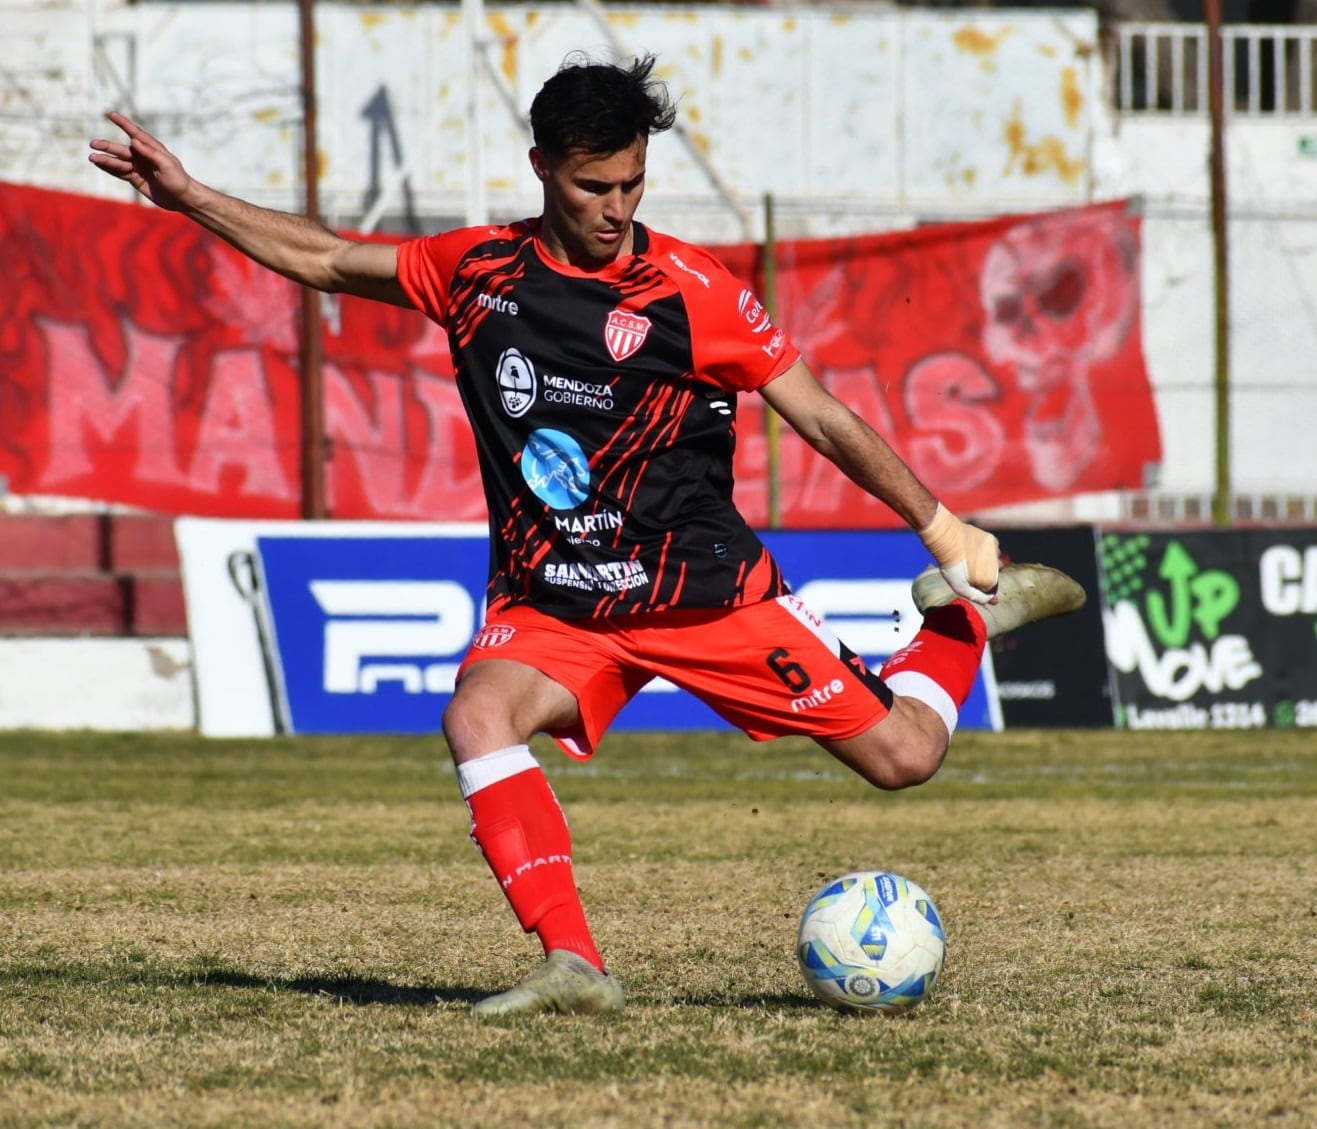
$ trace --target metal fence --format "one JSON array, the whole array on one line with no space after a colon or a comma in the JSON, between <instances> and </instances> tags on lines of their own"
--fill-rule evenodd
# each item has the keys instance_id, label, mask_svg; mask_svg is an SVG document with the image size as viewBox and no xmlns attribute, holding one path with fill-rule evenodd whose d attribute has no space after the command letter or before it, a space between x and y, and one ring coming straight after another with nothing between
<instances>
[{"instance_id":1,"label":"metal fence","mask_svg":"<svg viewBox=\"0 0 1317 1129\"><path fill-rule=\"evenodd\" d=\"M1160 528L1205 526L1214 523L1212 494L1198 492L1130 491L1121 494L1119 522L1138 525L1149 524ZM1236 525L1317 525L1317 496L1300 494L1274 494L1234 493L1228 499L1229 520Z\"/></svg>"},{"instance_id":2,"label":"metal fence","mask_svg":"<svg viewBox=\"0 0 1317 1129\"><path fill-rule=\"evenodd\" d=\"M1312 116L1317 106L1317 28L1285 25L1242 25L1222 27L1224 104L1227 113L1239 116ZM1208 101L1208 60L1206 25L1166 23L1123 23L1115 29L1114 94L1117 111L1124 113L1182 115L1206 114Z\"/></svg>"}]
</instances>

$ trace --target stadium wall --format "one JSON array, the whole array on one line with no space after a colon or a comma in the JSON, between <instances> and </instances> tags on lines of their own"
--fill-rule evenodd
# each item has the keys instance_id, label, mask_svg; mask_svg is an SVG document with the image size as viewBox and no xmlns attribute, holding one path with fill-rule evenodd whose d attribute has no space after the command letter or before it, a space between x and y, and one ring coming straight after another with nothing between
<instances>
[{"instance_id":1,"label":"stadium wall","mask_svg":"<svg viewBox=\"0 0 1317 1129\"><path fill-rule=\"evenodd\" d=\"M103 512L28 512L0 512L0 729L90 729L116 731L196 728L196 714L190 643L173 518L165 515Z\"/></svg>"},{"instance_id":2,"label":"stadium wall","mask_svg":"<svg viewBox=\"0 0 1317 1129\"><path fill-rule=\"evenodd\" d=\"M0 638L0 730L88 730L130 732L195 729L196 723L195 696L191 676L191 647L187 638Z\"/></svg>"},{"instance_id":3,"label":"stadium wall","mask_svg":"<svg viewBox=\"0 0 1317 1129\"><path fill-rule=\"evenodd\" d=\"M1198 103L1125 98L1134 87L1093 12L1081 10L937 10L718 5L610 5L602 22L577 5L487 5L485 25L469 36L457 4L415 6L319 3L317 10L322 209L335 224L405 231L528 212L536 206L522 115L538 82L571 48L655 50L682 106L682 130L655 140L646 215L657 226L719 243L764 236L764 195L771 193L779 237L850 233L1128 198L1141 200L1146 221L1142 296L1146 351L1165 442L1164 457L1145 485L1160 495L1201 500L1215 488L1212 250L1208 217L1207 115ZM1 0L8 44L0 68L0 166L18 182L127 198L85 162L85 141L113 105L136 114L181 152L197 175L264 204L297 207L300 125L295 5L128 3L117 0ZM1293 497L1301 514L1314 518L1317 447L1307 442L1305 422L1317 416L1310 358L1317 353L1317 195L1312 188L1317 126L1310 99L1278 106L1250 96L1231 106L1227 134L1231 258L1232 487L1242 496ZM1004 515L1015 520L1119 520L1128 514L1127 493L1105 491Z\"/></svg>"}]
</instances>

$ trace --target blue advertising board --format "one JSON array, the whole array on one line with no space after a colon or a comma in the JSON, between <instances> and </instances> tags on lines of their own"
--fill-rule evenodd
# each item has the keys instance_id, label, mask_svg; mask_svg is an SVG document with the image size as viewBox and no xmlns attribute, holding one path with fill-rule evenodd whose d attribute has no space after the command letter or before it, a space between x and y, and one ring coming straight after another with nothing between
<instances>
[{"instance_id":1,"label":"blue advertising board","mask_svg":"<svg viewBox=\"0 0 1317 1129\"><path fill-rule=\"evenodd\" d=\"M254 552L261 634L280 731L306 734L435 733L454 685L456 670L481 619L488 564L488 543L484 537L361 537L327 532L324 536L257 536ZM910 582L927 561L927 553L914 534L888 531L834 532L764 533L793 590L874 668L913 638L921 620L910 598ZM619 715L614 730L689 730L726 728L726 724L700 702L666 683L654 683ZM985 664L961 713L962 728L999 728L996 699L989 685L992 669Z\"/></svg>"}]
</instances>

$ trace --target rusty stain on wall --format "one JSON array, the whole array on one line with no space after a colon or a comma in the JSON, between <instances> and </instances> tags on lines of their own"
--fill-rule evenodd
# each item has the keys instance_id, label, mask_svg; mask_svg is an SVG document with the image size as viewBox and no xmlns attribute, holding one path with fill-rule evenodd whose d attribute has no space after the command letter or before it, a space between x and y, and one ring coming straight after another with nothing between
<instances>
[{"instance_id":1,"label":"rusty stain on wall","mask_svg":"<svg viewBox=\"0 0 1317 1129\"><path fill-rule=\"evenodd\" d=\"M1028 178L1053 172L1061 181L1072 183L1080 179L1085 171L1083 158L1072 158L1067 155L1064 142L1051 134L1033 141L1028 138L1020 103L1017 99L1003 132L1009 151L1004 174L1018 173Z\"/></svg>"},{"instance_id":2,"label":"rusty stain on wall","mask_svg":"<svg viewBox=\"0 0 1317 1129\"><path fill-rule=\"evenodd\" d=\"M964 53L979 56L981 69L986 73L993 73L996 69L995 53L1006 37L1014 30L1010 27L1003 28L991 35L975 27L967 26L956 30L952 35L952 40L957 49Z\"/></svg>"},{"instance_id":3,"label":"rusty stain on wall","mask_svg":"<svg viewBox=\"0 0 1317 1129\"><path fill-rule=\"evenodd\" d=\"M970 188L974 185L977 175L977 169L971 165L962 164L963 154L957 150L949 154L945 160L937 162L943 167L943 182L950 190L954 192Z\"/></svg>"},{"instance_id":4,"label":"rusty stain on wall","mask_svg":"<svg viewBox=\"0 0 1317 1129\"><path fill-rule=\"evenodd\" d=\"M1061 70L1061 100L1067 126L1074 130L1080 126L1084 97L1079 81L1078 73L1072 65Z\"/></svg>"},{"instance_id":5,"label":"rusty stain on wall","mask_svg":"<svg viewBox=\"0 0 1317 1129\"><path fill-rule=\"evenodd\" d=\"M489 22L500 49L498 68L508 82L515 83L517 71L517 55L518 37L515 30L506 18L500 15L494 15Z\"/></svg>"}]
</instances>

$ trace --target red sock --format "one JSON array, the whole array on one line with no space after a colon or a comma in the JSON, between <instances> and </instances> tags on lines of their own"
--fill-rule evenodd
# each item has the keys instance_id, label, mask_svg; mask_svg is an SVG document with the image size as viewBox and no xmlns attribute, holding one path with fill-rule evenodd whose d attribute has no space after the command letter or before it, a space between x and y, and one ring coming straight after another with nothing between
<instances>
[{"instance_id":1,"label":"red sock","mask_svg":"<svg viewBox=\"0 0 1317 1129\"><path fill-rule=\"evenodd\" d=\"M890 657L882 667L881 676L894 694L915 698L930 706L941 716L950 733L954 731L959 709L968 697L977 675L986 641L986 625L967 601L958 598L946 606L930 610L925 617L921 629L910 644Z\"/></svg>"},{"instance_id":2,"label":"red sock","mask_svg":"<svg viewBox=\"0 0 1317 1129\"><path fill-rule=\"evenodd\" d=\"M459 782L472 817L471 835L484 856L524 931L537 933L546 953L560 947L577 953L602 970L604 965L589 930L573 876L570 835L565 816L545 775L526 746L516 746L458 766Z\"/></svg>"}]
</instances>

